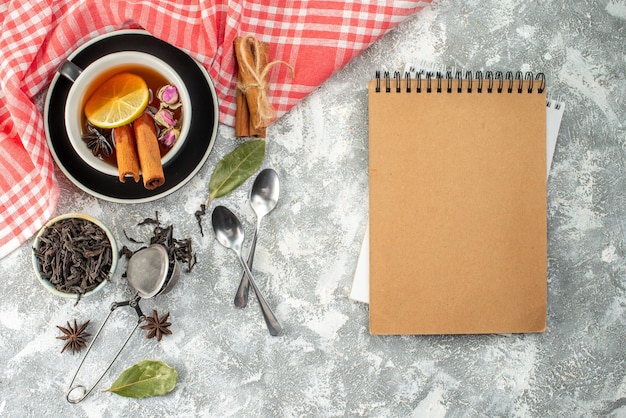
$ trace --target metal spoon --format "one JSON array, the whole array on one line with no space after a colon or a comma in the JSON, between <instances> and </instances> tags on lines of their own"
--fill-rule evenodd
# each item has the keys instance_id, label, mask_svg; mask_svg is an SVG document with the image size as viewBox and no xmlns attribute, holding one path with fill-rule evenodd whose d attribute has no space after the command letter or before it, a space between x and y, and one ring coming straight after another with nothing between
<instances>
[{"instance_id":1,"label":"metal spoon","mask_svg":"<svg viewBox=\"0 0 626 418\"><path fill-rule=\"evenodd\" d=\"M218 242L225 247L234 251L238 256L240 262L259 301L259 304L269 331L272 336L280 335L282 331L282 327L275 315L267 303L242 255L241 251L244 238L244 232L239 220L230 210L223 206L216 206L212 213L212 225Z\"/></svg>"},{"instance_id":2,"label":"metal spoon","mask_svg":"<svg viewBox=\"0 0 626 418\"><path fill-rule=\"evenodd\" d=\"M142 298L146 299L169 292L178 281L180 276L180 267L175 259L171 266L167 251L162 244L154 244L135 253L129 260L127 268L127 280L136 293L132 300L112 303L108 314L89 345L70 383L66 398L71 403L77 403L81 401L95 388L117 359L140 324L145 320L145 316L141 310L139 302ZM93 385L88 389L83 385L73 385L91 349L114 310L122 306L130 306L135 310L138 316L138 321L106 369ZM73 398L72 394L80 390L82 392Z\"/></svg>"},{"instance_id":3,"label":"metal spoon","mask_svg":"<svg viewBox=\"0 0 626 418\"><path fill-rule=\"evenodd\" d=\"M269 168L261 171L254 181L250 195L250 203L257 218L256 228L253 237L247 260L247 265L251 271L253 263L256 247L258 234L260 227L261 219L276 207L279 195L279 179L277 174L273 169ZM234 301L235 306L242 308L246 306L248 301L249 286L248 277L244 271Z\"/></svg>"}]
</instances>

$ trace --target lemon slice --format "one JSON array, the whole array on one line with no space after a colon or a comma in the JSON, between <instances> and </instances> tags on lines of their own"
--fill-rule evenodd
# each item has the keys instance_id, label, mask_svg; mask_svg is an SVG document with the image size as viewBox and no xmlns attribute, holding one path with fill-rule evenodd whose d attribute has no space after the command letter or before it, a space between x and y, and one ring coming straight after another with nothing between
<instances>
[{"instance_id":1,"label":"lemon slice","mask_svg":"<svg viewBox=\"0 0 626 418\"><path fill-rule=\"evenodd\" d=\"M85 116L90 123L97 127L106 129L113 128L125 125L131 122L143 113L148 104L149 96L149 92L147 84L140 76L130 73L120 73L107 80L98 87L86 102L84 109Z\"/></svg>"}]
</instances>

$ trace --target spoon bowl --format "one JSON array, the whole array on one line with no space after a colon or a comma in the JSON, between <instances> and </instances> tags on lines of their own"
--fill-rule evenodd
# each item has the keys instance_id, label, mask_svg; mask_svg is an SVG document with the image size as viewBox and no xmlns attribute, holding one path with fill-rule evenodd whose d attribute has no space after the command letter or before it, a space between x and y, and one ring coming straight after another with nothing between
<instances>
[{"instance_id":1,"label":"spoon bowl","mask_svg":"<svg viewBox=\"0 0 626 418\"><path fill-rule=\"evenodd\" d=\"M275 208L278 202L280 187L279 179L277 174L273 169L269 168L261 171L254 181L250 195L250 203L252 208L256 215L257 221L255 230L249 252L247 262L249 269L252 269L261 219ZM248 278L244 271L234 301L235 306L242 308L246 306L248 301L249 285Z\"/></svg>"},{"instance_id":2,"label":"spoon bowl","mask_svg":"<svg viewBox=\"0 0 626 418\"><path fill-rule=\"evenodd\" d=\"M241 249L245 235L241 224L239 220L230 210L223 206L218 206L213 210L212 217L212 223L215 235L218 242L225 247L232 250L236 253L241 264L258 299L266 324L271 335L276 336L282 334L282 327L272 310L267 303L241 253Z\"/></svg>"},{"instance_id":3,"label":"spoon bowl","mask_svg":"<svg viewBox=\"0 0 626 418\"><path fill-rule=\"evenodd\" d=\"M273 169L269 168L261 171L254 181L251 191L250 198L250 203L254 211L260 219L261 218L273 210L276 206L278 201L280 189L279 180L277 173Z\"/></svg>"},{"instance_id":4,"label":"spoon bowl","mask_svg":"<svg viewBox=\"0 0 626 418\"><path fill-rule=\"evenodd\" d=\"M217 241L225 247L233 250L237 253L240 253L244 238L244 232L241 224L232 212L223 206L217 206L212 213L212 222Z\"/></svg>"}]
</instances>

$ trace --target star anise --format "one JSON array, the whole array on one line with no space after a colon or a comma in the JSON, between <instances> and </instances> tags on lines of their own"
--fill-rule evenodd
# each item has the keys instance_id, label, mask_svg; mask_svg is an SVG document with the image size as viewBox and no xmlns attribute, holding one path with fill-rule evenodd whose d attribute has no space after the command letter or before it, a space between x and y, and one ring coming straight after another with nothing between
<instances>
[{"instance_id":1,"label":"star anise","mask_svg":"<svg viewBox=\"0 0 626 418\"><path fill-rule=\"evenodd\" d=\"M114 146L114 142L110 136L110 131L102 131L87 122L85 126L87 132L82 138L94 156L101 156L105 157L112 154Z\"/></svg>"},{"instance_id":2,"label":"star anise","mask_svg":"<svg viewBox=\"0 0 626 418\"><path fill-rule=\"evenodd\" d=\"M82 351L80 350L87 345L86 340L87 337L91 336L91 334L85 332L86 329L90 321L89 320L80 326L79 327L75 318L74 320L74 325L73 328L69 321L67 323L67 328L56 325L63 333L64 335L56 337L58 339L64 340L66 341L61 352L62 354L68 347L72 352L72 354Z\"/></svg>"},{"instance_id":3,"label":"star anise","mask_svg":"<svg viewBox=\"0 0 626 418\"><path fill-rule=\"evenodd\" d=\"M159 317L157 310L153 310L152 316L146 317L147 324L142 326L141 325L141 329L148 330L146 338L151 338L156 337L156 341L161 341L163 335L170 335L173 333L167 328L172 324L166 320L169 318L169 312L164 315L163 317Z\"/></svg>"}]
</instances>

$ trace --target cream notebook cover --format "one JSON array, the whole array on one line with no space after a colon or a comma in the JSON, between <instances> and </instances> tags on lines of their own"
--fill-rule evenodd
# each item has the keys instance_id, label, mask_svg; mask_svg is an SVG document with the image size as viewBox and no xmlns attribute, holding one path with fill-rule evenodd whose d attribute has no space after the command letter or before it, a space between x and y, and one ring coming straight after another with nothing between
<instances>
[{"instance_id":1,"label":"cream notebook cover","mask_svg":"<svg viewBox=\"0 0 626 418\"><path fill-rule=\"evenodd\" d=\"M484 78L472 79L434 76L412 79L382 77L371 80L368 87L370 176L370 330L374 334L443 334L540 332L545 329L547 296L546 287L547 250L546 201L546 98L543 79L487 73Z\"/></svg>"}]
</instances>

